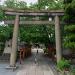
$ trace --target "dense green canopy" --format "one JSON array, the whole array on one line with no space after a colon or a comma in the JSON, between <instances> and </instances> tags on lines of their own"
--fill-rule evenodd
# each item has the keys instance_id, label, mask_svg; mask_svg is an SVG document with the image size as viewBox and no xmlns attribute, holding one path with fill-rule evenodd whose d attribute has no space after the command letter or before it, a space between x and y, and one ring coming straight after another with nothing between
<instances>
[{"instance_id":1,"label":"dense green canopy","mask_svg":"<svg viewBox=\"0 0 75 75\"><path fill-rule=\"evenodd\" d=\"M73 48L74 50L75 46L75 0L66 0L65 5L65 14L64 19L67 24L64 28L64 30L66 31L65 34L66 32L65 37L64 42L65 40L64 44L66 48Z\"/></svg>"},{"instance_id":2,"label":"dense green canopy","mask_svg":"<svg viewBox=\"0 0 75 75\"><path fill-rule=\"evenodd\" d=\"M51 42L51 43L54 43L54 26L52 26L50 27L50 26L47 27L47 26L42 25L42 26L37 26L36 24L35 26L29 26L29 27L27 27L25 26L25 27L21 27L21 29L20 29L20 39L21 39L21 41L31 42L31 41L35 43L38 43L39 42L39 43L50 43ZM50 38L49 40L49 35L53 34ZM52 28L51 27L52 27ZM48 31L47 31L48 30Z\"/></svg>"}]
</instances>

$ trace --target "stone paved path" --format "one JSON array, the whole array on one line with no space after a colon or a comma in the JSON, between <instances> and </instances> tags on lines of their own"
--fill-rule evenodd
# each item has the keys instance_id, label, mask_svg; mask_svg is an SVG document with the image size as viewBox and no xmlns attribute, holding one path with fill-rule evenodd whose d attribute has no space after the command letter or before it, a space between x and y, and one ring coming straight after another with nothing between
<instances>
[{"instance_id":1,"label":"stone paved path","mask_svg":"<svg viewBox=\"0 0 75 75\"><path fill-rule=\"evenodd\" d=\"M20 66L19 62L17 65L19 65L19 68L15 71L14 72L10 70L6 70L5 67L10 63L6 64L0 63L0 75L54 75L52 70L51 66L53 66L53 64L51 60L43 55L43 52L40 51L37 55L35 54L37 53L33 52L32 56L24 60ZM36 64L35 61L35 57L36 59Z\"/></svg>"},{"instance_id":2,"label":"stone paved path","mask_svg":"<svg viewBox=\"0 0 75 75\"><path fill-rule=\"evenodd\" d=\"M54 75L52 69L50 67L50 63L51 65L50 61L51 62L49 58L45 57L42 52L41 52L37 54L34 52L32 57L25 61L27 62L23 63L25 65L23 65L21 70L19 71L18 72L16 75ZM36 62L35 63L35 61L36 61Z\"/></svg>"}]
</instances>

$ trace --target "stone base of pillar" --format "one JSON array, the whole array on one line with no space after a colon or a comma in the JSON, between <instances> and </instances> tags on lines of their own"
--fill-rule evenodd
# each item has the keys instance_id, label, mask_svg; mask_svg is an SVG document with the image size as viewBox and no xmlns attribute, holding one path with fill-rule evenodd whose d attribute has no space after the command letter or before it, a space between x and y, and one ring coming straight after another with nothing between
<instances>
[{"instance_id":1,"label":"stone base of pillar","mask_svg":"<svg viewBox=\"0 0 75 75\"><path fill-rule=\"evenodd\" d=\"M9 66L11 65L8 66L4 69L11 70L15 71L18 67L19 66Z\"/></svg>"}]
</instances>

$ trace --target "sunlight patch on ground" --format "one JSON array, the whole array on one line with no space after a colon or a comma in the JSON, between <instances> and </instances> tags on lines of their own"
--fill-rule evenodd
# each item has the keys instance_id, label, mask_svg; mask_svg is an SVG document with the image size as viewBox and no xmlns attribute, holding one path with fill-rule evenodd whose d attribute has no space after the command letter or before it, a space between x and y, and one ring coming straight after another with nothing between
<instances>
[{"instance_id":1,"label":"sunlight patch on ground","mask_svg":"<svg viewBox=\"0 0 75 75\"><path fill-rule=\"evenodd\" d=\"M38 52L43 52L43 49L39 48L32 48L32 52L37 52L38 49Z\"/></svg>"}]
</instances>

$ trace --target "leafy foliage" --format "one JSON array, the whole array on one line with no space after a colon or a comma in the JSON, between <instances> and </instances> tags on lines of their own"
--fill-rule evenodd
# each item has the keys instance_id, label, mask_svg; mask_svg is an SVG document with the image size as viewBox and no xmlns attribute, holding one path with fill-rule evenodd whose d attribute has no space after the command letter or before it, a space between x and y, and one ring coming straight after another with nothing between
<instances>
[{"instance_id":1,"label":"leafy foliage","mask_svg":"<svg viewBox=\"0 0 75 75\"><path fill-rule=\"evenodd\" d=\"M68 48L74 49L75 47L75 20L74 22L75 18L75 2L74 4L75 0L66 0L67 2L66 1L65 14L64 19L67 24L67 25L64 26L64 29L66 34L65 35L64 41L64 45L67 49Z\"/></svg>"},{"instance_id":2,"label":"leafy foliage","mask_svg":"<svg viewBox=\"0 0 75 75\"><path fill-rule=\"evenodd\" d=\"M63 28L67 31L74 32L75 30L75 25L68 25L67 27L67 25Z\"/></svg>"},{"instance_id":3,"label":"leafy foliage","mask_svg":"<svg viewBox=\"0 0 75 75\"><path fill-rule=\"evenodd\" d=\"M74 75L75 73L75 69L74 65L71 69L71 74Z\"/></svg>"},{"instance_id":4,"label":"leafy foliage","mask_svg":"<svg viewBox=\"0 0 75 75\"><path fill-rule=\"evenodd\" d=\"M63 5L63 0L39 0L38 8L41 10L42 9L63 9L64 3Z\"/></svg>"},{"instance_id":5,"label":"leafy foliage","mask_svg":"<svg viewBox=\"0 0 75 75\"><path fill-rule=\"evenodd\" d=\"M74 18L75 20L75 2L74 4L75 1L73 0L71 1L73 2L66 4L65 9L65 16L64 21L65 21L70 24L73 23L75 23Z\"/></svg>"},{"instance_id":6,"label":"leafy foliage","mask_svg":"<svg viewBox=\"0 0 75 75\"><path fill-rule=\"evenodd\" d=\"M63 1L64 0L39 0L38 3L33 4L31 3L29 7L28 7L26 2L22 1L17 2L17 0L6 0L5 2L5 6L9 8L13 8L26 9L35 9L33 10L40 9L45 9L47 7L49 9L63 9L64 6Z\"/></svg>"},{"instance_id":7,"label":"leafy foliage","mask_svg":"<svg viewBox=\"0 0 75 75\"><path fill-rule=\"evenodd\" d=\"M19 1L21 2L16 3L16 8L21 9L27 9L27 3L23 1Z\"/></svg>"},{"instance_id":8,"label":"leafy foliage","mask_svg":"<svg viewBox=\"0 0 75 75\"><path fill-rule=\"evenodd\" d=\"M12 27L8 26L0 26L0 42L4 42L10 38L13 36L11 35L12 33Z\"/></svg>"},{"instance_id":9,"label":"leafy foliage","mask_svg":"<svg viewBox=\"0 0 75 75\"><path fill-rule=\"evenodd\" d=\"M65 48L69 48L74 49L75 47L75 42L72 42L68 41L70 42L65 42L64 44Z\"/></svg>"},{"instance_id":10,"label":"leafy foliage","mask_svg":"<svg viewBox=\"0 0 75 75\"><path fill-rule=\"evenodd\" d=\"M5 2L5 6L9 8L15 8L15 0L6 0Z\"/></svg>"},{"instance_id":11,"label":"leafy foliage","mask_svg":"<svg viewBox=\"0 0 75 75\"><path fill-rule=\"evenodd\" d=\"M25 27L21 27L20 30L20 35L21 41L30 42L31 41L35 43L39 43L37 42L42 43L49 43L49 37L46 31L44 26L42 25L43 26L39 26ZM54 41L53 39L52 43ZM53 36L52 35L52 37L53 37Z\"/></svg>"},{"instance_id":12,"label":"leafy foliage","mask_svg":"<svg viewBox=\"0 0 75 75\"><path fill-rule=\"evenodd\" d=\"M0 7L0 20L1 22L4 18L4 13L2 9Z\"/></svg>"},{"instance_id":13,"label":"leafy foliage","mask_svg":"<svg viewBox=\"0 0 75 75\"><path fill-rule=\"evenodd\" d=\"M66 68L70 68L70 62L68 60L62 59L57 63L58 70L59 69L60 70L64 70Z\"/></svg>"}]
</instances>

